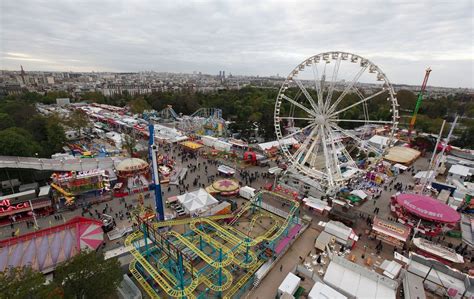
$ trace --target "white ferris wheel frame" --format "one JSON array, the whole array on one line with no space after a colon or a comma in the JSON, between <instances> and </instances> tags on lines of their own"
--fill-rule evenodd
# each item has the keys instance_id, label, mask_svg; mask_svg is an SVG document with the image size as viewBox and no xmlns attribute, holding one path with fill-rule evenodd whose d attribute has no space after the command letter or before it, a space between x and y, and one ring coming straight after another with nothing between
<instances>
[{"instance_id":1,"label":"white ferris wheel frame","mask_svg":"<svg viewBox=\"0 0 474 299\"><path fill-rule=\"evenodd\" d=\"M292 70L280 88L275 104L274 117L275 132L281 148L289 163L289 170L309 177L319 183L321 188L328 190L338 187L353 176L346 177L342 175L341 170L342 166L358 169L355 162L337 137L341 135L354 141L361 150L375 153L375 158L382 158L384 153L395 142L394 137L399 121L398 104L394 90L388 79L379 67L367 59L355 54L337 51L332 51L315 55L303 61ZM378 148L339 126L338 122L350 122L364 124L388 125L390 129L386 146ZM391 117L390 121L382 120L369 120L368 115L368 104L371 99L386 93L390 107ZM347 81L343 91L335 100L331 102L341 63L358 63L360 68L351 81ZM375 76L376 81L382 81L381 90L368 96L363 96L356 86L360 77L367 71ZM299 73L309 67L313 69L314 87L318 98L313 98L298 77ZM365 119L339 119L338 115L362 104ZM281 122L286 121L294 123L295 120L307 121L307 125L289 134L283 134ZM305 117L282 116L280 109L284 101L290 103L291 110L299 109L306 113ZM296 151L292 153L285 139L302 135L309 131L309 133ZM355 92L360 99L355 103L343 108L337 107L349 92ZM326 82L326 67L323 68L323 73L319 74L318 64L328 64L335 63L330 82ZM321 146L325 165L322 170L315 167L316 159ZM305 95L292 98L284 93L289 89L291 83L297 86L299 95ZM336 148L347 161L341 163Z\"/></svg>"}]
</instances>

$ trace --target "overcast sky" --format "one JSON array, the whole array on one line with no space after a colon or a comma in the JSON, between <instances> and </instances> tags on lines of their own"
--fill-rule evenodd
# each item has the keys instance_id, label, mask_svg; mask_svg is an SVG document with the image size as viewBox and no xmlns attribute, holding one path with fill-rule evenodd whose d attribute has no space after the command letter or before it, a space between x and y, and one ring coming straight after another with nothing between
<instances>
[{"instance_id":1,"label":"overcast sky","mask_svg":"<svg viewBox=\"0 0 474 299\"><path fill-rule=\"evenodd\" d=\"M27 70L88 71L133 71L148 70L190 73L194 71L215 74L224 69L227 74L264 75L287 75L293 67L309 56L329 50L339 50L358 54L371 60L381 68L392 82L420 85L424 75L424 69L430 65L432 69L429 85L455 87L474 87L474 15L473 0L421 1L367 1L363 0L339 1L328 0L322 1L221 1L118 1L48 0L44 1L0 0L0 69L19 69L21 64Z\"/></svg>"}]
</instances>

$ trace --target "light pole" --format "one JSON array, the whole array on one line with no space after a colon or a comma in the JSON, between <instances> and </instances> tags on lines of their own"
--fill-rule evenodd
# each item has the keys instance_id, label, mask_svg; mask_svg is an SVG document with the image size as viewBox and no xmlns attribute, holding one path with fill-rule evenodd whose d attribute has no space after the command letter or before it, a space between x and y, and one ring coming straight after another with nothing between
<instances>
[{"instance_id":1,"label":"light pole","mask_svg":"<svg viewBox=\"0 0 474 299\"><path fill-rule=\"evenodd\" d=\"M35 226L35 230L39 228L36 217L32 204L31 200L29 200L29 203L30 207L34 220Z\"/></svg>"}]
</instances>

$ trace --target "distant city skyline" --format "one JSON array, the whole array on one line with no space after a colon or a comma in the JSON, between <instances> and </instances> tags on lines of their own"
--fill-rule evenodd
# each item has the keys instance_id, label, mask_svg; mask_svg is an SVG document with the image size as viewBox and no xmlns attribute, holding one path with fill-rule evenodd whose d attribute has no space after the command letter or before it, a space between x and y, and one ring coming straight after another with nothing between
<instances>
[{"instance_id":1,"label":"distant city skyline","mask_svg":"<svg viewBox=\"0 0 474 299\"><path fill-rule=\"evenodd\" d=\"M254 76L285 76L299 63L308 57L321 52L336 50L351 52L369 59L379 66L394 84L421 85L426 67L433 69L428 85L433 86L474 88L473 1L421 1L379 2L370 0L358 2L310 1L306 2L258 1L209 1L203 2L181 1L87 1L78 3L65 1L2 1L0 3L0 69L19 70L21 64L27 71L134 72L153 70L158 72L219 74L223 69L227 74Z\"/></svg>"}]
</instances>

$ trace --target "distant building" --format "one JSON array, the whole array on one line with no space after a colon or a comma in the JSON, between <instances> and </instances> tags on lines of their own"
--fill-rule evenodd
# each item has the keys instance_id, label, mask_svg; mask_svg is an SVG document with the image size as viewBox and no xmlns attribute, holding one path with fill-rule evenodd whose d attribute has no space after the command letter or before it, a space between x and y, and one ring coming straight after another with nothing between
<instances>
[{"instance_id":1,"label":"distant building","mask_svg":"<svg viewBox=\"0 0 474 299\"><path fill-rule=\"evenodd\" d=\"M70 103L70 99L68 98L57 98L56 100L56 104L59 106L63 106L71 104Z\"/></svg>"}]
</instances>

